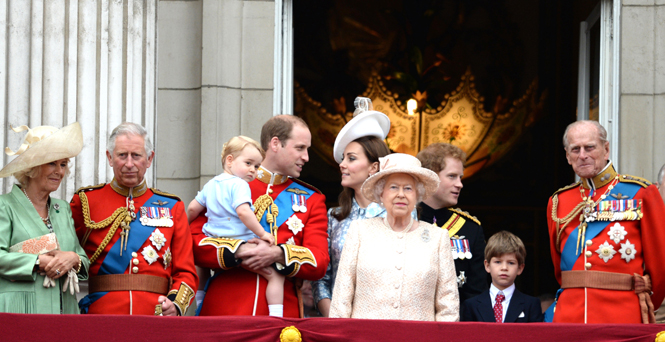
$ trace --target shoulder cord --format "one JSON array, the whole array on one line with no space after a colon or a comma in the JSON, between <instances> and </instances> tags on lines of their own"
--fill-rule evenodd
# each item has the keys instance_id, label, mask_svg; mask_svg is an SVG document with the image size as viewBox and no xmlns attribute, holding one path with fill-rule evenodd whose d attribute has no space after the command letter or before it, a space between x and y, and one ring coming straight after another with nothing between
<instances>
[{"instance_id":1,"label":"shoulder cord","mask_svg":"<svg viewBox=\"0 0 665 342\"><path fill-rule=\"evenodd\" d=\"M556 247L558 252L561 252L560 243L561 234L574 217L578 215L582 210L584 206L584 202L579 203L563 218L558 218L556 214L558 205L558 194L555 194L552 198L552 209L551 216L552 220L556 223L557 232ZM559 227L562 222L563 226Z\"/></svg>"},{"instance_id":2,"label":"shoulder cord","mask_svg":"<svg viewBox=\"0 0 665 342\"><path fill-rule=\"evenodd\" d=\"M104 249L108 244L118 228L122 223L129 224L132 220L126 207L119 208L109 217L100 222L95 223L91 220L88 199L84 192L80 192L79 195L81 200L82 210L85 225L88 229L81 243L84 247L90 234L93 229L100 229L108 227L109 224L113 223L109 231L93 255L90 259L91 265L96 260Z\"/></svg>"},{"instance_id":3,"label":"shoulder cord","mask_svg":"<svg viewBox=\"0 0 665 342\"><path fill-rule=\"evenodd\" d=\"M268 208L271 210L266 214L266 222L270 225L271 233L275 239L275 244L277 244L277 231L278 227L276 225L275 220L279 213L278 206L274 202L272 198L268 194L264 194L257 198L254 204L256 219L260 222L263 215Z\"/></svg>"}]
</instances>

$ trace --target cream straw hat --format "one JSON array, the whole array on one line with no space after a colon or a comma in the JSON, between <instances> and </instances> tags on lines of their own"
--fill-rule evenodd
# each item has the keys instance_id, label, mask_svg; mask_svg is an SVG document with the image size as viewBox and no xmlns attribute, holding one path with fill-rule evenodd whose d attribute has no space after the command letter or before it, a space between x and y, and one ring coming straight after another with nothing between
<instances>
[{"instance_id":1,"label":"cream straw hat","mask_svg":"<svg viewBox=\"0 0 665 342\"><path fill-rule=\"evenodd\" d=\"M374 189L377 182L382 179L393 174L400 173L405 173L414 176L425 187L425 192L422 199L424 200L437 191L440 181L439 177L434 171L421 167L421 162L415 157L407 154L399 153L394 153L384 157L379 158L380 167L380 171L368 178L361 187L361 191L364 196L374 202L380 203L381 199L376 197Z\"/></svg>"},{"instance_id":2,"label":"cream straw hat","mask_svg":"<svg viewBox=\"0 0 665 342\"><path fill-rule=\"evenodd\" d=\"M369 98L361 97L357 97L354 102L356 108L353 119L348 122L340 131L336 138L333 148L333 155L335 160L338 164L342 162L344 150L349 143L361 137L370 136L374 136L382 140L385 139L390 129L390 119L384 114L373 110L372 102Z\"/></svg>"},{"instance_id":3,"label":"cream straw hat","mask_svg":"<svg viewBox=\"0 0 665 342\"><path fill-rule=\"evenodd\" d=\"M7 177L17 172L25 170L57 160L71 158L79 154L83 146L83 141L81 128L78 121L61 129L50 126L41 126L31 129L26 126L21 126L17 128L11 128L15 132L28 131L20 148L14 152L8 147L5 148L5 153L10 156L15 155L19 155L4 167L0 172L0 178Z\"/></svg>"}]
</instances>

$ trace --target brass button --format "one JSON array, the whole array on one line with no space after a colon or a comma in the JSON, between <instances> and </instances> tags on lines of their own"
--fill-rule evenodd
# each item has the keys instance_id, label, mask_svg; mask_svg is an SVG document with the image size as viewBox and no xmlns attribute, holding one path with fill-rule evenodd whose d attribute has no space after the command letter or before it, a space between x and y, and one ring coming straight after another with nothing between
<instances>
[{"instance_id":1,"label":"brass button","mask_svg":"<svg viewBox=\"0 0 665 342\"><path fill-rule=\"evenodd\" d=\"M131 252L133 253L131 254L133 258L135 258L139 255L135 252Z\"/></svg>"},{"instance_id":2,"label":"brass button","mask_svg":"<svg viewBox=\"0 0 665 342\"><path fill-rule=\"evenodd\" d=\"M138 267L134 266L132 269L133 274L134 273L138 273L138 269L139 271Z\"/></svg>"},{"instance_id":3,"label":"brass button","mask_svg":"<svg viewBox=\"0 0 665 342\"><path fill-rule=\"evenodd\" d=\"M592 240L587 240L586 242L587 246L591 246L593 244Z\"/></svg>"},{"instance_id":4,"label":"brass button","mask_svg":"<svg viewBox=\"0 0 665 342\"><path fill-rule=\"evenodd\" d=\"M590 269L592 267L591 263L586 263L585 266L586 269Z\"/></svg>"},{"instance_id":5,"label":"brass button","mask_svg":"<svg viewBox=\"0 0 665 342\"><path fill-rule=\"evenodd\" d=\"M592 256L592 252L590 251L586 251L585 255L587 256L585 257L591 257Z\"/></svg>"},{"instance_id":6,"label":"brass button","mask_svg":"<svg viewBox=\"0 0 665 342\"><path fill-rule=\"evenodd\" d=\"M132 261L134 265L138 265L139 264L139 260L137 259L133 259Z\"/></svg>"},{"instance_id":7,"label":"brass button","mask_svg":"<svg viewBox=\"0 0 665 342\"><path fill-rule=\"evenodd\" d=\"M399 308L399 303L394 303L393 306L395 309Z\"/></svg>"}]
</instances>

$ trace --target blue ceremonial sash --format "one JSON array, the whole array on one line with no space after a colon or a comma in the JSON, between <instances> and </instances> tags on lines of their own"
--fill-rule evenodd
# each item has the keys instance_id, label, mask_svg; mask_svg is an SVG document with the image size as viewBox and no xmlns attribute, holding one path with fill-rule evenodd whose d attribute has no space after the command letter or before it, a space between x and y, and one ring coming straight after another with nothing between
<instances>
[{"instance_id":1,"label":"blue ceremonial sash","mask_svg":"<svg viewBox=\"0 0 665 342\"><path fill-rule=\"evenodd\" d=\"M560 266L561 271L571 271L576 261L582 252L582 249L577 250L577 237L580 227L578 226L570 234L562 250ZM628 198L633 198L642 186L631 183L626 183L618 182L608 194L605 201L612 201L611 195L619 193ZM610 224L614 221L594 221L587 224L584 240L589 240L594 238L604 230ZM545 322L552 322L555 307L559 297L564 289L559 289L556 294L554 303L548 309L545 314Z\"/></svg>"},{"instance_id":2,"label":"blue ceremonial sash","mask_svg":"<svg viewBox=\"0 0 665 342\"><path fill-rule=\"evenodd\" d=\"M117 240L107 254L99 270L97 275L123 274L130 264L132 257L132 252L139 253L139 249L151 235L157 227L143 226L138 217L130 223L130 228L128 237L126 250L122 250L122 256L120 255L121 243L121 239ZM168 208L172 209L177 200L154 194L145 202L144 207ZM100 292L89 294L78 303L82 313L87 313L89 306L108 292ZM161 206L151 205L152 202L166 202L166 205Z\"/></svg>"},{"instance_id":3,"label":"blue ceremonial sash","mask_svg":"<svg viewBox=\"0 0 665 342\"><path fill-rule=\"evenodd\" d=\"M278 206L279 210L279 214L276 219L276 226L279 227L295 213L292 208L291 197L290 196L295 193L287 191L289 189L298 189L303 191L307 193L306 195L301 193L305 198L307 200L315 192L311 190L300 184L295 182L291 182L293 183L285 189L274 199L274 203ZM270 232L270 226L266 220L266 215L269 211L267 209L260 221L260 223L264 228L268 232Z\"/></svg>"},{"instance_id":4,"label":"blue ceremonial sash","mask_svg":"<svg viewBox=\"0 0 665 342\"><path fill-rule=\"evenodd\" d=\"M582 251L581 249L576 252L576 247L577 241L576 237L580 228L578 225L571 233L565 244L561 254L561 264L560 262L561 271L569 271L571 270ZM608 201L612 200L611 195L620 193L629 198L633 198L641 187L636 184L619 182L609 193L606 199ZM589 240L594 238L604 230L609 224L614 222L608 221L595 221L587 223L586 234L585 240Z\"/></svg>"}]
</instances>

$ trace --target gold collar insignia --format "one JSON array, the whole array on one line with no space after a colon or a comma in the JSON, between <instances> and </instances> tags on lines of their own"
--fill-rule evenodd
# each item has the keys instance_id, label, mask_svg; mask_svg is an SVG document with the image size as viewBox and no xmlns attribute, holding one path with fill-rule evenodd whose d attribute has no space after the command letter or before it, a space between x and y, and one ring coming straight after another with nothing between
<instances>
[{"instance_id":1,"label":"gold collar insignia","mask_svg":"<svg viewBox=\"0 0 665 342\"><path fill-rule=\"evenodd\" d=\"M582 183L584 188L589 190L589 184L588 182L592 181L596 190L608 184L616 178L617 173L610 161L610 163L607 168L600 173L596 176L591 179L585 179Z\"/></svg>"},{"instance_id":2,"label":"gold collar insignia","mask_svg":"<svg viewBox=\"0 0 665 342\"><path fill-rule=\"evenodd\" d=\"M288 176L282 175L276 173L272 173L272 172L262 167L260 167L257 173L256 179L264 183L274 185L279 185L285 183L289 178Z\"/></svg>"},{"instance_id":3,"label":"gold collar insignia","mask_svg":"<svg viewBox=\"0 0 665 342\"><path fill-rule=\"evenodd\" d=\"M124 186L119 184L115 178L114 178L110 184L111 188L116 192L124 197L128 197L130 193L130 190L132 190L133 197L139 197L144 194L145 194L148 188L145 179L137 186L131 189Z\"/></svg>"}]
</instances>

